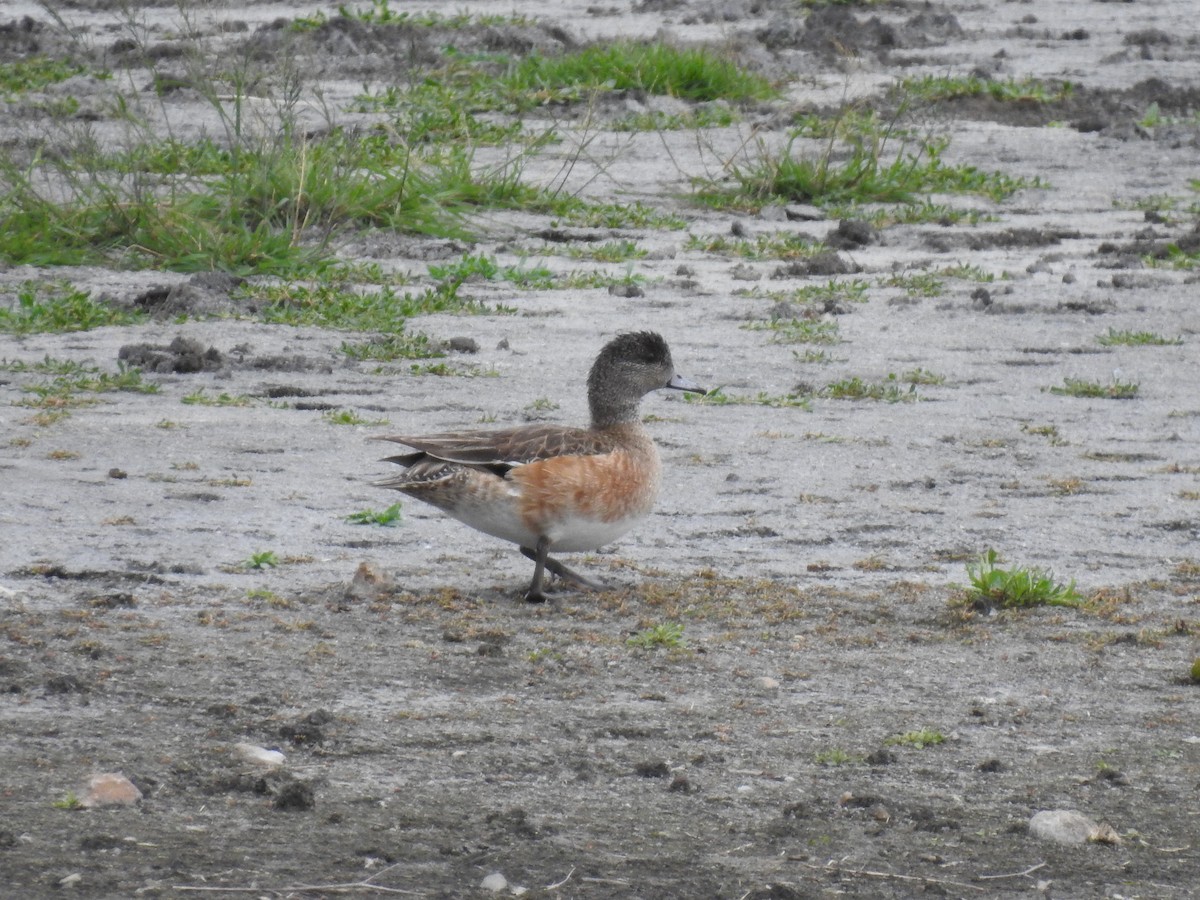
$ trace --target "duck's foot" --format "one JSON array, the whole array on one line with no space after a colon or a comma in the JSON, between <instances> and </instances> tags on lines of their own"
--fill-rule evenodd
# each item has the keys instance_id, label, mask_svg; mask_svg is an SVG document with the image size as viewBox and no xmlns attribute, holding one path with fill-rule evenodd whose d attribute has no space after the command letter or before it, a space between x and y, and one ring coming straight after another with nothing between
<instances>
[{"instance_id":1,"label":"duck's foot","mask_svg":"<svg viewBox=\"0 0 1200 900\"><path fill-rule=\"evenodd\" d=\"M543 603L548 599L543 589L544 570L548 570L557 577L576 586L587 590L600 591L606 590L606 585L587 578L572 570L560 562L548 556L548 542L541 538L536 549L520 547L521 554L535 561L535 571L533 580L525 595L526 602Z\"/></svg>"}]
</instances>

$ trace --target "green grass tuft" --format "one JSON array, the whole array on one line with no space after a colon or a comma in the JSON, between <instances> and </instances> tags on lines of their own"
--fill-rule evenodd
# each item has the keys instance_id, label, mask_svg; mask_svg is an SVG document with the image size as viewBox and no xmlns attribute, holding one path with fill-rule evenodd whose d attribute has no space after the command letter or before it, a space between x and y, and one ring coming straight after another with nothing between
<instances>
[{"instance_id":1,"label":"green grass tuft","mask_svg":"<svg viewBox=\"0 0 1200 900\"><path fill-rule=\"evenodd\" d=\"M1050 393L1059 395L1083 398L1122 399L1133 399L1137 397L1139 390L1139 384L1130 382L1124 382L1115 378L1107 384L1068 377L1064 379L1063 386L1049 388Z\"/></svg>"},{"instance_id":2,"label":"green grass tuft","mask_svg":"<svg viewBox=\"0 0 1200 900\"><path fill-rule=\"evenodd\" d=\"M647 650L653 649L659 646L671 649L682 647L684 643L684 626L671 620L643 629L626 641L629 646Z\"/></svg>"},{"instance_id":3,"label":"green grass tuft","mask_svg":"<svg viewBox=\"0 0 1200 900\"><path fill-rule=\"evenodd\" d=\"M1106 334L1098 335L1096 339L1098 343L1104 346L1155 346L1182 345L1182 337L1168 338L1153 332L1141 331L1119 330L1110 327Z\"/></svg>"},{"instance_id":4,"label":"green grass tuft","mask_svg":"<svg viewBox=\"0 0 1200 900\"><path fill-rule=\"evenodd\" d=\"M394 526L401 520L401 503L398 502L381 511L377 511L370 508L353 513L345 517L345 521L351 524L364 525Z\"/></svg>"},{"instance_id":5,"label":"green grass tuft","mask_svg":"<svg viewBox=\"0 0 1200 900\"><path fill-rule=\"evenodd\" d=\"M1055 580L1052 574L1044 570L1016 567L1005 569L997 565L998 555L990 548L978 561L966 564L970 584L962 598L963 602L977 609L1004 608L1022 608L1042 605L1078 607L1084 599L1076 592L1074 580L1065 585Z\"/></svg>"},{"instance_id":6,"label":"green grass tuft","mask_svg":"<svg viewBox=\"0 0 1200 900\"><path fill-rule=\"evenodd\" d=\"M105 326L135 324L145 321L146 315L141 312L120 309L92 299L90 294L64 283L48 284L29 281L22 284L18 291L15 306L9 309L0 309L0 333L25 334L50 332L55 333L85 331Z\"/></svg>"},{"instance_id":7,"label":"green grass tuft","mask_svg":"<svg viewBox=\"0 0 1200 900\"><path fill-rule=\"evenodd\" d=\"M927 729L923 729L890 736L884 740L884 745L895 746L905 746L917 749L923 749L928 746L934 746L944 743L946 737L938 731Z\"/></svg>"},{"instance_id":8,"label":"green grass tuft","mask_svg":"<svg viewBox=\"0 0 1200 900\"><path fill-rule=\"evenodd\" d=\"M795 134L779 153L771 152L760 143L757 153L747 162L733 167L732 175L737 186L733 189L710 182L700 184L699 199L717 207L751 207L769 202L800 202L821 205L884 203L914 203L930 193L979 194L998 202L1025 187L1043 186L1041 180L1012 177L1000 172L983 172L967 164L950 165L941 158L949 143L947 138L901 139L896 148L891 133L851 136L847 153L836 153L833 139L822 150L810 155L800 152Z\"/></svg>"},{"instance_id":9,"label":"green grass tuft","mask_svg":"<svg viewBox=\"0 0 1200 900\"><path fill-rule=\"evenodd\" d=\"M611 44L600 44L557 56L530 55L518 62L503 78L509 89L539 94L548 99L570 99L592 91L641 91L699 102L719 100L742 102L768 99L777 93L768 80L740 68L732 62L706 49L679 49L666 44L619 41Z\"/></svg>"}]
</instances>

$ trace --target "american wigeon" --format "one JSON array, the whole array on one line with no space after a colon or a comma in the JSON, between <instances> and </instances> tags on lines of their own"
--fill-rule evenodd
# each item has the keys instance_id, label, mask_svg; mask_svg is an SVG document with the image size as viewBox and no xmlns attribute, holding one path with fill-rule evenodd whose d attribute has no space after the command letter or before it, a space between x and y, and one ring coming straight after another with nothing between
<instances>
[{"instance_id":1,"label":"american wigeon","mask_svg":"<svg viewBox=\"0 0 1200 900\"><path fill-rule=\"evenodd\" d=\"M533 578L525 597L532 602L544 602L544 570L584 587L600 587L547 555L551 551L583 551L596 549L620 537L650 513L659 489L661 468L656 445L638 418L639 401L646 393L664 388L700 393L705 389L675 373L668 345L657 332L622 333L604 346L588 374L588 391L591 425L587 428L537 424L496 430L457 431L417 436L394 435L375 438L407 445L412 451L386 459L405 467L401 474L374 482L379 486L398 490L432 505L479 531L516 543L523 554L536 562Z\"/></svg>"}]
</instances>

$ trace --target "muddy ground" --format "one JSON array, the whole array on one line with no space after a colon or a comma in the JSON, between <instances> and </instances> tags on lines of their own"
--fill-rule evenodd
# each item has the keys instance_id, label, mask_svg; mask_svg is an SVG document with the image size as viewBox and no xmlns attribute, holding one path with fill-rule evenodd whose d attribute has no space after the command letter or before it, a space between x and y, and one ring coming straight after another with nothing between
<instances>
[{"instance_id":1,"label":"muddy ground","mask_svg":"<svg viewBox=\"0 0 1200 900\"><path fill-rule=\"evenodd\" d=\"M706 133L606 134L595 118L645 108L647 97L531 116L564 132L525 172L593 198L644 203L685 216L687 231L567 229L578 244L627 238L652 251L632 269L647 278L641 297L596 290L523 291L496 280L466 287L507 314L425 317L412 324L437 339L473 338L479 350L447 359L461 377L436 377L346 360L343 334L197 314L230 311L231 282L154 271L0 269L0 302L28 279L62 278L120 304L170 295L183 305L145 325L0 340L6 362L70 359L116 373L120 348L184 339L216 352L189 372L146 372L159 394L113 393L46 426L19 405L36 374L0 372L0 877L6 897L479 896L748 898L994 896L1186 898L1200 892L1200 690L1186 675L1200 648L1200 294L1192 271L1145 261L1195 244L1188 181L1197 177L1200 45L1180 24L1178 3L938 3L804 9L785 3L505 4L542 24L458 32L455 43L525 53L622 35L714 42L761 71L793 78L785 100L746 110L739 125ZM874 381L919 368L945 377L908 403L814 399L808 408L646 398L667 471L657 515L617 544L572 562L613 589L524 605L528 560L412 502L394 527L350 525L345 516L394 502L368 482L386 472L370 434L584 416L583 374L606 337L630 327L661 330L681 371L732 396L777 398L851 375ZM897 76L974 72L983 77L1071 80L1076 91L1051 105L967 100L922 110L952 141L946 159L1046 182L997 205L975 196L938 199L985 212L978 221L893 226L838 250L845 269L870 283L866 301L824 310L843 338L821 363L765 331L775 300L745 294L826 282L830 275L685 248L687 235L834 234L838 221L709 212L687 201L690 176L714 174L754 129L777 141L797 113L883 95ZM300 40L277 24L319 4L207 4L189 15L213 51L261 61L295 58L336 121L356 91L402 77L447 35L331 24ZM75 0L52 19L40 6L9 2L0 13L5 58L36 53L81 57L145 91L148 65L168 66L183 31L175 5L139 4L133 23L117 3ZM514 266L527 254L563 271L586 264L538 251L564 234L541 216L492 213L479 222L478 245L383 234L343 236L343 252L425 279L428 264L479 251ZM1046 568L1090 598L1086 608L984 613L955 606L968 562L991 547L1013 564ZM1034 813L1064 808L1111 827L1117 840L1062 846L1029 833ZM145 795L134 807L68 809L95 772L123 772ZM54 90L82 98L79 121L112 138L111 84L78 77ZM46 123L13 103L0 116L0 139L19 152L46 138ZM182 88L158 109L185 138L205 130L204 99ZM1081 399L1051 392L1069 378L1137 383L1134 399ZM886 282L953 266L977 266L992 282L948 277L931 297ZM684 626L678 646L636 646L630 637L670 621ZM1103 346L1109 331L1149 331L1179 342L1162 346ZM183 404L199 390L248 399L246 407ZM283 751L277 769L250 762L237 744ZM1136 204L1156 195L1184 198L1175 212L1148 215ZM379 425L332 425L326 411L351 410ZM419 8L478 12L494 5L456 1ZM362 563L392 582L351 583ZM252 569L244 561L270 550L278 565Z\"/></svg>"}]
</instances>

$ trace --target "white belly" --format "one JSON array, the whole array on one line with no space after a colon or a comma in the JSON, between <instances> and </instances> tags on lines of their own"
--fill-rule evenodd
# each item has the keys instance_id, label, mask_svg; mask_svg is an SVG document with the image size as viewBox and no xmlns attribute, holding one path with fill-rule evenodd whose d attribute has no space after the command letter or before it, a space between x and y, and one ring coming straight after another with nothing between
<instances>
[{"instance_id":1,"label":"white belly","mask_svg":"<svg viewBox=\"0 0 1200 900\"><path fill-rule=\"evenodd\" d=\"M642 520L644 516L606 521L575 516L554 522L546 529L552 551L573 552L595 550L619 538ZM452 512L455 518L482 532L524 547L535 548L540 536L530 530L519 514L515 504L485 504L462 506Z\"/></svg>"}]
</instances>

